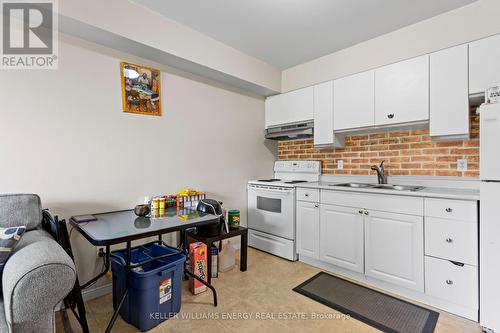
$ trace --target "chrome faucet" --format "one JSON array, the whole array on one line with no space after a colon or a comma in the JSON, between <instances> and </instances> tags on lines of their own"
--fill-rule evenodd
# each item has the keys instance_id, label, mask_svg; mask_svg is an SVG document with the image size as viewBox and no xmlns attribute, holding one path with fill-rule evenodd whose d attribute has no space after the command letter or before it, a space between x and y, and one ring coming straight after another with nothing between
<instances>
[{"instance_id":1,"label":"chrome faucet","mask_svg":"<svg viewBox=\"0 0 500 333\"><path fill-rule=\"evenodd\" d=\"M371 166L371 170L373 170L377 172L378 182L380 184L387 184L387 176L385 173L384 167L383 164L386 161L382 161L379 166L375 165Z\"/></svg>"}]
</instances>

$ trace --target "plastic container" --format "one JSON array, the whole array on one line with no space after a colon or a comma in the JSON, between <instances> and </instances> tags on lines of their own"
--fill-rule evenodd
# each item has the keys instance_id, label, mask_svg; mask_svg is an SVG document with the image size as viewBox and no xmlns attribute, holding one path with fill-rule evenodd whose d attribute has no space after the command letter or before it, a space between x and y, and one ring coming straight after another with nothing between
<instances>
[{"instance_id":1,"label":"plastic container","mask_svg":"<svg viewBox=\"0 0 500 333\"><path fill-rule=\"evenodd\" d=\"M219 254L219 271L221 272L225 272L231 270L235 265L235 254L236 250L233 245L229 242L223 242L222 249L222 250Z\"/></svg>"},{"instance_id":2,"label":"plastic container","mask_svg":"<svg viewBox=\"0 0 500 333\"><path fill-rule=\"evenodd\" d=\"M163 259L159 259L143 265L129 273L128 294L120 311L122 318L142 331L146 331L151 329L180 311L181 302L182 280L184 272L184 263L187 257L182 252ZM175 248L159 245L155 243L150 243L132 248L131 253L131 264L143 262L149 258L179 252ZM126 274L123 262L117 258L111 257L111 265L113 280L113 306L115 310L125 290ZM113 251L113 254L126 259L126 250Z\"/></svg>"}]
</instances>

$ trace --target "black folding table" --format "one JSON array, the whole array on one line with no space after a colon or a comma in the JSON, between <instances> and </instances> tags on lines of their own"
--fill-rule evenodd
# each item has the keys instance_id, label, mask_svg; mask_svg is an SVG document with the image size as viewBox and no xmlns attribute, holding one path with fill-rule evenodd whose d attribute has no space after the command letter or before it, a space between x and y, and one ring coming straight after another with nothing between
<instances>
[{"instance_id":1,"label":"black folding table","mask_svg":"<svg viewBox=\"0 0 500 333\"><path fill-rule=\"evenodd\" d=\"M133 266L131 263L131 242L135 240L156 236L158 237L158 242L163 244L162 235L173 232L180 231L182 242L182 247L179 251L186 251L187 242L186 235L186 229L219 223L219 217L187 208L172 207L167 209L164 216L155 218L151 217L137 217L132 210L128 210L97 214L93 215L98 219L95 221L79 223L75 217L70 218L70 222L74 228L80 232L92 245L99 246L105 246L105 267L102 273L98 275L79 287L80 291L92 284L107 273L110 267L110 246L115 244L126 243L126 258L125 269L129 274ZM128 293L128 287L119 302L107 327L106 333L110 332L115 322ZM189 271L185 270L186 274L196 279L208 287L213 293L214 306L217 306L217 296L215 288L209 283L200 278ZM128 277L125 284L128 285Z\"/></svg>"}]
</instances>

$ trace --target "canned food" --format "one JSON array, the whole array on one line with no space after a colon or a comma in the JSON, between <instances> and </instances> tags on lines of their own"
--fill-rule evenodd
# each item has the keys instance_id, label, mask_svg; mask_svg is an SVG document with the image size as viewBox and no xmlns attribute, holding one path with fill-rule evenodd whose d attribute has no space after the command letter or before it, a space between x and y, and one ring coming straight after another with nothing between
<instances>
[{"instance_id":1,"label":"canned food","mask_svg":"<svg viewBox=\"0 0 500 333\"><path fill-rule=\"evenodd\" d=\"M160 215L164 215L165 211L165 199L166 198L163 197L159 198L159 211Z\"/></svg>"},{"instance_id":2,"label":"canned food","mask_svg":"<svg viewBox=\"0 0 500 333\"><path fill-rule=\"evenodd\" d=\"M230 210L228 213L228 225L230 229L238 229L240 226L240 211L238 210Z\"/></svg>"}]
</instances>

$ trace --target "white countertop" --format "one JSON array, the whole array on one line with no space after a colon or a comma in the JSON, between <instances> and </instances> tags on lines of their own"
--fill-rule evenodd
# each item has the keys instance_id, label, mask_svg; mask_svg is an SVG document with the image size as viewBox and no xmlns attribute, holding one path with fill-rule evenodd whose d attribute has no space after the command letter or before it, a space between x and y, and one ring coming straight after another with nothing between
<instances>
[{"instance_id":1,"label":"white countertop","mask_svg":"<svg viewBox=\"0 0 500 333\"><path fill-rule=\"evenodd\" d=\"M382 189L370 188L355 188L332 186L335 184L339 184L339 182L329 182L321 181L319 182L313 182L296 184L296 188L308 188L323 189L339 191L359 192L366 193L371 193L391 195L439 198L453 199L470 200L479 200L480 196L479 195L480 193L478 189L448 188L442 187L425 187L424 189L417 191L403 191Z\"/></svg>"}]
</instances>

